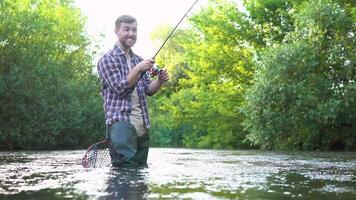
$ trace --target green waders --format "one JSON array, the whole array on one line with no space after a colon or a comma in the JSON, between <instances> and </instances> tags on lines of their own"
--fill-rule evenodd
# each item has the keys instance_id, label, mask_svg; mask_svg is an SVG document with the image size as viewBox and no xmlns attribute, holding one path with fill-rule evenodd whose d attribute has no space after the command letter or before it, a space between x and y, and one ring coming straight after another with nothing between
<instances>
[{"instance_id":1,"label":"green waders","mask_svg":"<svg viewBox=\"0 0 356 200\"><path fill-rule=\"evenodd\" d=\"M137 137L136 131L134 126L130 122L126 121L115 121L112 125L108 126L108 130L107 131L108 137L111 141L113 147L120 157L120 159L113 159L115 157L112 157L112 164L113 166L128 165L146 165L147 161L149 146L149 134L147 133L139 137Z\"/></svg>"}]
</instances>

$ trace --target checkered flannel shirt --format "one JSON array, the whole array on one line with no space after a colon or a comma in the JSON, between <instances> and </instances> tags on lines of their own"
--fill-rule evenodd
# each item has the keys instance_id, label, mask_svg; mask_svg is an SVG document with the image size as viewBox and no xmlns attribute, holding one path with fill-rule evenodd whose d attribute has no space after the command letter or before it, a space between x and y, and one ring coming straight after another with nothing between
<instances>
[{"instance_id":1,"label":"checkered flannel shirt","mask_svg":"<svg viewBox=\"0 0 356 200\"><path fill-rule=\"evenodd\" d=\"M135 87L129 87L127 76L130 69L128 65L124 51L116 43L113 48L103 55L100 58L97 65L97 69L102 87L101 92L104 102L104 108L106 124L111 124L115 121L129 121L129 115L131 111L132 102L131 101L131 95ZM136 86L142 109L144 122L147 129L151 128L149 119L146 95L149 95L148 88L151 81L150 77L147 72L145 75L141 76ZM131 50L130 54L131 62L133 67L143 60L143 59L135 54Z\"/></svg>"}]
</instances>

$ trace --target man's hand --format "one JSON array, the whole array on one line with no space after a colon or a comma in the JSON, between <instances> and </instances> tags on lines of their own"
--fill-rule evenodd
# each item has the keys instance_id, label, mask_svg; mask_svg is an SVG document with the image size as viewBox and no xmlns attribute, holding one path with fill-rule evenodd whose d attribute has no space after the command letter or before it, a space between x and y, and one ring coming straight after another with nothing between
<instances>
[{"instance_id":1,"label":"man's hand","mask_svg":"<svg viewBox=\"0 0 356 200\"><path fill-rule=\"evenodd\" d=\"M162 69L162 70L158 75L158 80L162 85L165 81L166 83L169 79L169 75L167 71L167 69Z\"/></svg>"},{"instance_id":2,"label":"man's hand","mask_svg":"<svg viewBox=\"0 0 356 200\"><path fill-rule=\"evenodd\" d=\"M153 66L153 64L156 62L152 59L146 59L142 61L135 66L135 68L141 72L145 72L150 70Z\"/></svg>"},{"instance_id":3,"label":"man's hand","mask_svg":"<svg viewBox=\"0 0 356 200\"><path fill-rule=\"evenodd\" d=\"M167 71L166 69L162 69L162 71L158 74L158 78L152 82L151 83L149 86L149 95L153 95L154 94L160 89L164 82L168 81L169 80L169 76Z\"/></svg>"},{"instance_id":4,"label":"man's hand","mask_svg":"<svg viewBox=\"0 0 356 200\"><path fill-rule=\"evenodd\" d=\"M145 59L136 65L130 72L127 77L129 83L129 87L132 87L136 85L142 73L148 71L152 68L155 61L152 59Z\"/></svg>"}]
</instances>

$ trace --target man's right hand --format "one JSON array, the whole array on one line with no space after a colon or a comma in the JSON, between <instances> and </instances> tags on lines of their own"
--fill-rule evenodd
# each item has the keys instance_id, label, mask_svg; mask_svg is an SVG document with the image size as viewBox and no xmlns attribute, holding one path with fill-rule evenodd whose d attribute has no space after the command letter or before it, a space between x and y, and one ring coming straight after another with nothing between
<instances>
[{"instance_id":1,"label":"man's right hand","mask_svg":"<svg viewBox=\"0 0 356 200\"><path fill-rule=\"evenodd\" d=\"M155 62L153 59L146 59L142 61L135 66L136 67L137 67L139 71L144 72L149 71L153 66Z\"/></svg>"},{"instance_id":2,"label":"man's right hand","mask_svg":"<svg viewBox=\"0 0 356 200\"><path fill-rule=\"evenodd\" d=\"M152 59L146 59L142 61L135 66L134 67L130 72L127 77L129 83L129 87L132 87L136 85L138 81L138 80L142 74L144 72L148 71L152 68L155 61Z\"/></svg>"}]
</instances>

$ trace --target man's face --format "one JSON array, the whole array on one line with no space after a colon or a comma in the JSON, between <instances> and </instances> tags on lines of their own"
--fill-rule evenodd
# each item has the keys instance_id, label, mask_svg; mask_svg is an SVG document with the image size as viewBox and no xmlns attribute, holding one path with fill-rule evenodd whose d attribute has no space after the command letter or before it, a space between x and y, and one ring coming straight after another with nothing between
<instances>
[{"instance_id":1,"label":"man's face","mask_svg":"<svg viewBox=\"0 0 356 200\"><path fill-rule=\"evenodd\" d=\"M117 36L119 41L124 48L131 48L135 43L137 39L137 24L136 22L130 23L125 23L123 22L118 29L115 30L115 32Z\"/></svg>"}]
</instances>

